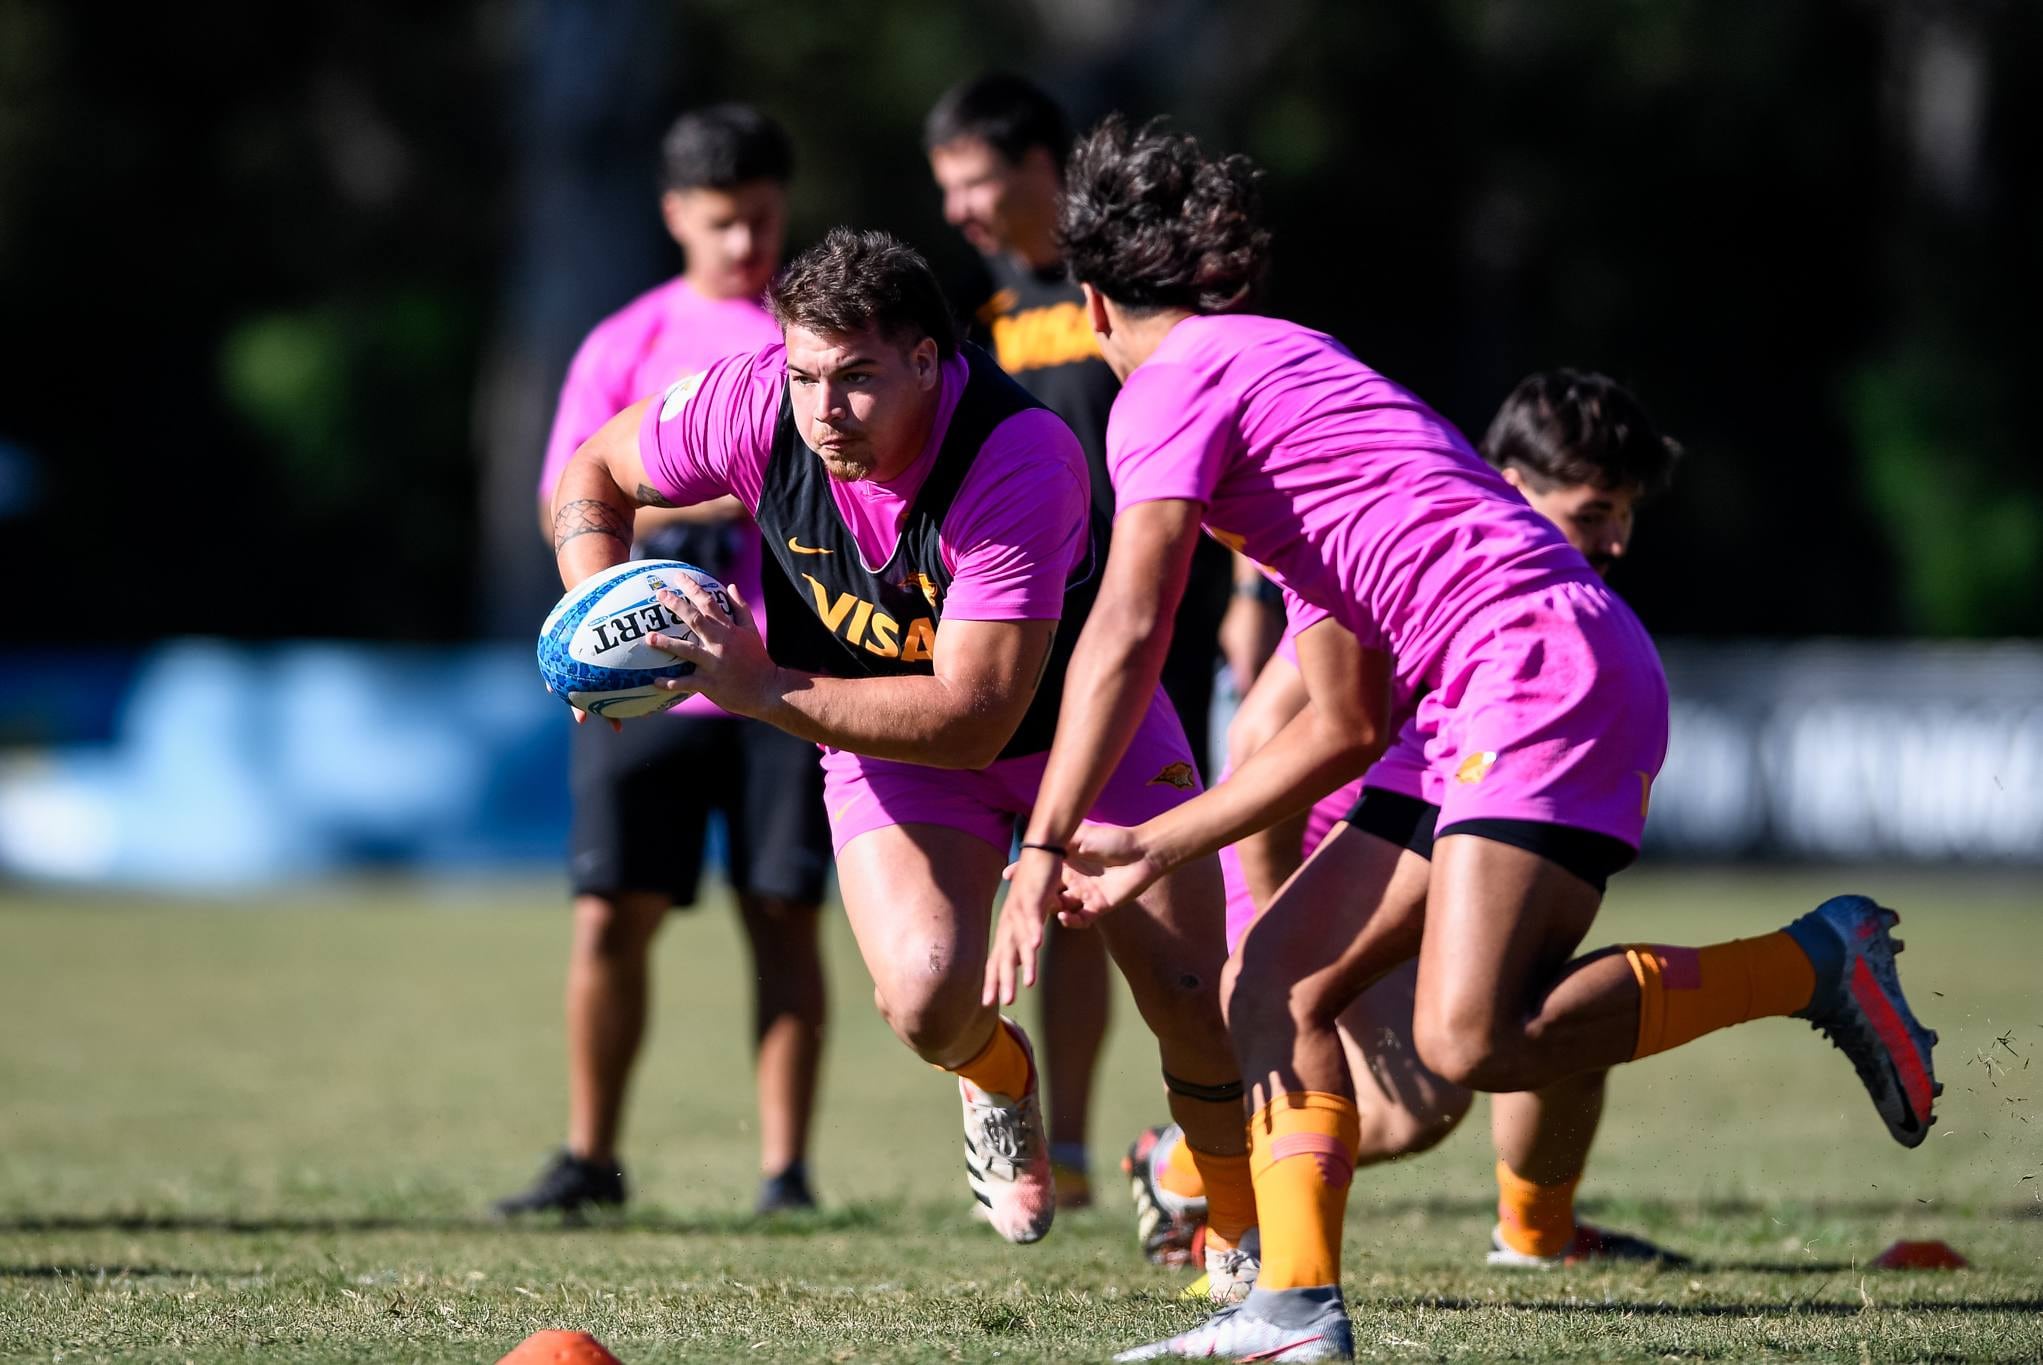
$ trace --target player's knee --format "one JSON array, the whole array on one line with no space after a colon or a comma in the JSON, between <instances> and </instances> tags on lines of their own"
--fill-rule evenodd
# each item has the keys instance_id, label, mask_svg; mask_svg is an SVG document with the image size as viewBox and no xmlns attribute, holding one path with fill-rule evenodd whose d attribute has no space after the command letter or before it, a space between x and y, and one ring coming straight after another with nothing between
<instances>
[{"instance_id":1,"label":"player's knee","mask_svg":"<svg viewBox=\"0 0 2043 1365\"><path fill-rule=\"evenodd\" d=\"M1415 1018L1414 1043L1423 1064L1450 1084L1475 1091L1498 1094L1523 1088L1523 1036L1501 1028L1476 1025L1443 1023L1427 1026Z\"/></svg>"},{"instance_id":2,"label":"player's knee","mask_svg":"<svg viewBox=\"0 0 2043 1365\"><path fill-rule=\"evenodd\" d=\"M771 898L749 898L743 909L743 921L763 982L786 973L806 974L820 967L817 907Z\"/></svg>"},{"instance_id":3,"label":"player's knee","mask_svg":"<svg viewBox=\"0 0 2043 1365\"><path fill-rule=\"evenodd\" d=\"M905 983L876 990L876 1000L881 1014L898 1038L920 1057L938 1064L951 1064L959 1059L953 1055L978 1017L978 995L916 983Z\"/></svg>"},{"instance_id":4,"label":"player's knee","mask_svg":"<svg viewBox=\"0 0 2043 1365\"><path fill-rule=\"evenodd\" d=\"M664 916L665 904L652 898L628 894L616 897L588 895L578 896L574 903L574 950L579 956L615 961L641 957L648 951L651 940Z\"/></svg>"},{"instance_id":5,"label":"player's knee","mask_svg":"<svg viewBox=\"0 0 2043 1365\"><path fill-rule=\"evenodd\" d=\"M1360 1108L1359 1166L1420 1154L1436 1146L1457 1128L1472 1107L1472 1092L1456 1087L1446 1094L1428 1097L1426 1102L1410 1104L1385 1101Z\"/></svg>"}]
</instances>

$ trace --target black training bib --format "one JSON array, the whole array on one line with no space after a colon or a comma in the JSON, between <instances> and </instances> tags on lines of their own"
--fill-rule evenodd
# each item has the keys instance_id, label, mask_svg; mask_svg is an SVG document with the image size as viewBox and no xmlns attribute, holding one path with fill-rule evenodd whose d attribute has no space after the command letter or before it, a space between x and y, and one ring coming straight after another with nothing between
<instances>
[{"instance_id":1,"label":"black training bib","mask_svg":"<svg viewBox=\"0 0 2043 1365\"><path fill-rule=\"evenodd\" d=\"M969 365L967 381L931 469L909 508L891 557L875 570L867 567L831 496L827 471L798 431L786 385L755 519L776 571L764 573L770 654L781 666L837 677L931 675L934 643L950 578L940 552L938 531L968 473L993 431L1013 414L1041 406L977 347L960 348ZM1070 654L1097 591L1108 533L1106 519L1090 511L1087 547L1068 579L1064 610L1034 699L1000 758L1043 752L1052 742Z\"/></svg>"}]
</instances>

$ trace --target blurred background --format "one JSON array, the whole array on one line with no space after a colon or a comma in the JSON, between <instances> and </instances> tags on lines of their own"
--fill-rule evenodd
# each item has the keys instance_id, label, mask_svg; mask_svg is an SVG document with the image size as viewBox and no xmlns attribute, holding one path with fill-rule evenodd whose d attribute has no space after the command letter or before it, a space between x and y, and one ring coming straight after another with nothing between
<instances>
[{"instance_id":1,"label":"blurred background","mask_svg":"<svg viewBox=\"0 0 2043 1365\"><path fill-rule=\"evenodd\" d=\"M948 269L970 250L944 223L918 139L921 116L944 87L994 65L1033 75L1085 123L1110 110L1159 115L1263 163L1278 252L1269 309L1329 331L1475 435L1521 374L1562 365L1603 370L1632 386L1689 455L1614 581L1662 642L1676 689L1675 747L1655 801L1655 859L2043 864L2043 469L2024 419L2043 363L2042 8L2015 0L1452 0L1015 0L828 10L776 0L464 0L442 5L275 6L215 1L107 15L50 0L0 0L0 280L11 361L0 372L0 556L21 597L0 647L0 878L209 889L371 869L557 871L566 822L565 715L539 688L529 644L559 585L533 524L532 490L565 363L590 325L679 266L656 213L656 144L680 108L738 98L772 110L795 135L794 250L839 221L893 229Z\"/></svg>"}]
</instances>

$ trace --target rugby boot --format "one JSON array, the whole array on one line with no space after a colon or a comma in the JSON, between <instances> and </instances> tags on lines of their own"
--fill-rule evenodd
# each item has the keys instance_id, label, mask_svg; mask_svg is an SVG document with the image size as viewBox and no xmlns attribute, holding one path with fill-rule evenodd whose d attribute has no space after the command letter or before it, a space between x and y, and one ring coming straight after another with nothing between
<instances>
[{"instance_id":1,"label":"rugby boot","mask_svg":"<svg viewBox=\"0 0 2043 1365\"><path fill-rule=\"evenodd\" d=\"M1205 1272L1200 1281L1204 1286L1204 1296L1217 1305L1225 1306L1245 1300L1256 1285L1260 1266L1260 1237L1258 1229L1251 1228L1244 1234L1240 1244L1224 1250L1216 1247L1207 1239L1201 1238Z\"/></svg>"},{"instance_id":2,"label":"rugby boot","mask_svg":"<svg viewBox=\"0 0 2043 1365\"><path fill-rule=\"evenodd\" d=\"M1115 1361L1184 1357L1283 1362L1351 1359L1354 1353L1352 1329L1338 1288L1257 1291L1241 1303L1222 1310L1202 1324L1176 1336L1115 1355Z\"/></svg>"},{"instance_id":3,"label":"rugby boot","mask_svg":"<svg viewBox=\"0 0 2043 1365\"><path fill-rule=\"evenodd\" d=\"M761 1216L778 1213L813 1210L818 1206L809 1184L805 1164L797 1160L778 1173L762 1179L755 1205L755 1214Z\"/></svg>"},{"instance_id":4,"label":"rugby boot","mask_svg":"<svg viewBox=\"0 0 2043 1365\"><path fill-rule=\"evenodd\" d=\"M1590 1262L1627 1263L1671 1269L1692 1264L1687 1256L1665 1249L1642 1237L1609 1231L1577 1222L1573 1239L1565 1250L1553 1256L1540 1256L1519 1252L1509 1246L1504 1239L1501 1226L1494 1229L1486 1263L1492 1267L1525 1269L1554 1269Z\"/></svg>"},{"instance_id":5,"label":"rugby boot","mask_svg":"<svg viewBox=\"0 0 2043 1365\"><path fill-rule=\"evenodd\" d=\"M1901 917L1862 895L1844 895L1832 898L1787 926L1786 931L1803 950L1815 969L1815 986L1810 1003L1795 1016L1806 1019L1850 1059L1892 1136L1907 1148L1921 1145L1934 1121L1933 1104L1944 1088L1935 1080L1932 1054L1938 1035L1918 1024L1900 988L1894 958L1905 945L1888 934Z\"/></svg>"},{"instance_id":6,"label":"rugby boot","mask_svg":"<svg viewBox=\"0 0 2043 1365\"><path fill-rule=\"evenodd\" d=\"M1208 1202L1202 1197L1189 1198L1173 1194L1161 1184L1160 1173L1174 1152L1181 1157L1182 1130L1175 1123L1146 1129L1134 1140L1120 1166L1128 1177L1137 1220L1138 1242L1147 1261L1163 1266L1181 1266L1196 1263L1192 1242L1205 1223Z\"/></svg>"},{"instance_id":7,"label":"rugby boot","mask_svg":"<svg viewBox=\"0 0 2043 1365\"><path fill-rule=\"evenodd\" d=\"M624 1174L619 1164L585 1161L564 1148L556 1151L526 1191L498 1200L491 1207L492 1215L499 1218L554 1211L569 1219L578 1219L595 1209L621 1207L626 1197Z\"/></svg>"},{"instance_id":8,"label":"rugby boot","mask_svg":"<svg viewBox=\"0 0 2043 1365\"><path fill-rule=\"evenodd\" d=\"M1026 1094L1013 1096L983 1091L963 1077L959 1078L968 1183L982 1217L1008 1241L1024 1244L1039 1240L1049 1232L1056 1210L1055 1187L1040 1108L1040 1083L1031 1045L1024 1031L1003 1019L998 1026L1012 1028L1030 1062Z\"/></svg>"}]
</instances>

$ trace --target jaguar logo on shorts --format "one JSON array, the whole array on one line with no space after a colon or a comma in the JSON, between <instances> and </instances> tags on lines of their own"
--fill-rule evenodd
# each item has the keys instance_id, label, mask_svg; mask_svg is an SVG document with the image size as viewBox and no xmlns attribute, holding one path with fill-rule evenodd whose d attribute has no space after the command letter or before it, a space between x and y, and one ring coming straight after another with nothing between
<instances>
[{"instance_id":1,"label":"jaguar logo on shorts","mask_svg":"<svg viewBox=\"0 0 2043 1365\"><path fill-rule=\"evenodd\" d=\"M1480 782L1488 775L1498 756L1495 751L1479 751L1468 755L1459 766L1456 772L1456 781L1464 785L1472 785Z\"/></svg>"},{"instance_id":2,"label":"jaguar logo on shorts","mask_svg":"<svg viewBox=\"0 0 2043 1365\"><path fill-rule=\"evenodd\" d=\"M1191 790L1197 783L1196 775L1191 765L1183 761L1177 761L1166 766L1146 785L1168 785L1183 790Z\"/></svg>"}]
</instances>

